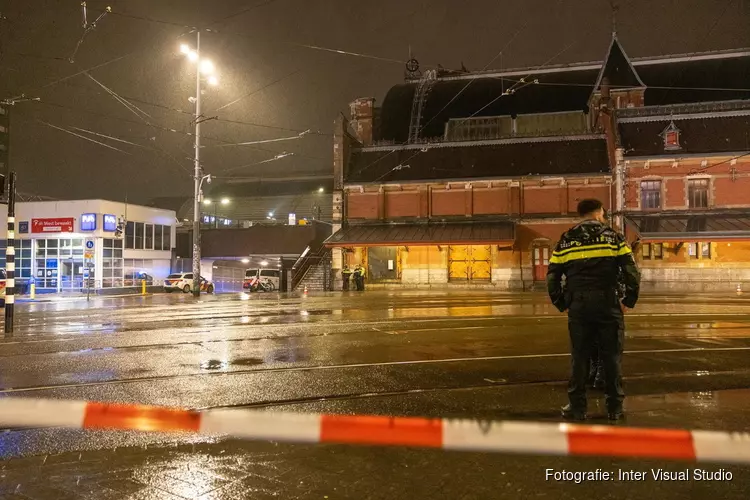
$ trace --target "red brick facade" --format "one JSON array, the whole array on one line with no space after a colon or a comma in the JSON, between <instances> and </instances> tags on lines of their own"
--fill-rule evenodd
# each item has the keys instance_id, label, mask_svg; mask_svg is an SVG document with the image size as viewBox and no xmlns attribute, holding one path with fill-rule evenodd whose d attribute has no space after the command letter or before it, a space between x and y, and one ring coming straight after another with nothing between
<instances>
[{"instance_id":1,"label":"red brick facade","mask_svg":"<svg viewBox=\"0 0 750 500\"><path fill-rule=\"evenodd\" d=\"M503 182L501 187L487 187L493 184L488 181L476 182L458 187L448 184L413 184L402 186L367 186L350 188L346 192L345 199L347 218L351 220L389 221L403 219L433 219L495 215L499 216L530 215L575 216L577 203L582 199L594 197L601 200L607 209L611 209L611 180L609 176L595 176L585 179L577 178L573 180L560 179L516 182ZM518 211L519 205L524 210Z\"/></svg>"},{"instance_id":2,"label":"red brick facade","mask_svg":"<svg viewBox=\"0 0 750 500\"><path fill-rule=\"evenodd\" d=\"M642 205L642 182L647 181L661 181L661 203L657 211L665 210L722 209L750 208L750 159L739 159L735 161L723 161L727 158L707 156L705 159L682 162L675 162L671 160L628 161L625 203L625 211L647 211ZM708 179L708 207L690 206L688 188L690 179Z\"/></svg>"}]
</instances>

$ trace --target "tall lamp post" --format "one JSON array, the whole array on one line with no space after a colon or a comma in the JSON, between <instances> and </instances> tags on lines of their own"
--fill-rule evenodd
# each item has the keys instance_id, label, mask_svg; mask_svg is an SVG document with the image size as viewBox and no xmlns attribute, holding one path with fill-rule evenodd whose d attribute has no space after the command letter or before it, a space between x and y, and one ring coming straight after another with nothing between
<instances>
[{"instance_id":1,"label":"tall lamp post","mask_svg":"<svg viewBox=\"0 0 750 500\"><path fill-rule=\"evenodd\" d=\"M199 297L200 293L200 262L201 258L200 237L200 210L201 188L203 180L210 182L210 176L203 176L200 164L200 126L203 119L201 112L201 76L206 75L209 85L218 85L218 79L213 74L215 65L209 60L200 60L200 30L196 30L197 38L196 49L192 50L188 45L182 44L179 49L190 61L198 64L196 75L196 95L194 99L195 104L194 135L195 140L194 191L193 248L193 297Z\"/></svg>"}]
</instances>

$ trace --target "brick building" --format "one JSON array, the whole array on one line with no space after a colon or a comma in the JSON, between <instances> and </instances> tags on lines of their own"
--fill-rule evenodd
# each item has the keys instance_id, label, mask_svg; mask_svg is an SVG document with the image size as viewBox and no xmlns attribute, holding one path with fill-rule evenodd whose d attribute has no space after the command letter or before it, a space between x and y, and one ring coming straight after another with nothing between
<instances>
[{"instance_id":1,"label":"brick building","mask_svg":"<svg viewBox=\"0 0 750 500\"><path fill-rule=\"evenodd\" d=\"M333 218L335 233L325 243L333 249L333 270L358 263L366 264L370 286L475 286L528 290L543 283L549 256L560 235L577 220L574 207L581 198L599 197L635 246L643 267L645 286L733 287L744 280L750 284L750 171L750 127L750 95L743 75L750 74L750 52L735 51L630 60L615 35L602 62L479 73L430 70L425 75L409 74L405 83L391 87L379 109L372 98L360 98L351 103L351 117L339 116L335 125Z\"/></svg>"}]
</instances>

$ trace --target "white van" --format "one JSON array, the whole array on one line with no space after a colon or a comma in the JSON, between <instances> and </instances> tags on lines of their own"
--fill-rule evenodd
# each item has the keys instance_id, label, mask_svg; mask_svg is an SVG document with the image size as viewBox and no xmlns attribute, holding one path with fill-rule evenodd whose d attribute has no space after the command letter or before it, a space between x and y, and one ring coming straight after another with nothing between
<instances>
[{"instance_id":1,"label":"white van","mask_svg":"<svg viewBox=\"0 0 750 500\"><path fill-rule=\"evenodd\" d=\"M281 271L277 269L256 268L254 269L246 269L245 277L242 288L251 291L256 291L260 282L271 283L273 291L279 290L280 284Z\"/></svg>"}]
</instances>

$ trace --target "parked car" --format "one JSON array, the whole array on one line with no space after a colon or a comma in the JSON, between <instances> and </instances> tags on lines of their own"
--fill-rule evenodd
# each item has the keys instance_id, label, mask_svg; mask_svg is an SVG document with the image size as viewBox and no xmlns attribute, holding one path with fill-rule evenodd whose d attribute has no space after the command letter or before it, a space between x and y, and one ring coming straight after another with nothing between
<instances>
[{"instance_id":1,"label":"parked car","mask_svg":"<svg viewBox=\"0 0 750 500\"><path fill-rule=\"evenodd\" d=\"M271 290L270 291L279 290L280 283L281 271L276 269L259 269L246 269L245 278L243 284L243 289L251 291L256 291L265 287L260 286L261 282L270 286ZM269 288L267 285L265 289Z\"/></svg>"},{"instance_id":2,"label":"parked car","mask_svg":"<svg viewBox=\"0 0 750 500\"><path fill-rule=\"evenodd\" d=\"M175 291L181 291L185 293L190 293L193 288L193 273L172 273L164 281L164 291L168 293ZM214 293L214 284L210 281L200 276L200 290L209 293Z\"/></svg>"},{"instance_id":3,"label":"parked car","mask_svg":"<svg viewBox=\"0 0 750 500\"><path fill-rule=\"evenodd\" d=\"M141 286L142 281L146 279L146 285L150 286L154 285L154 280L153 276L143 272L134 272L125 274L124 279L125 280L124 285L127 286Z\"/></svg>"}]
</instances>

